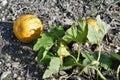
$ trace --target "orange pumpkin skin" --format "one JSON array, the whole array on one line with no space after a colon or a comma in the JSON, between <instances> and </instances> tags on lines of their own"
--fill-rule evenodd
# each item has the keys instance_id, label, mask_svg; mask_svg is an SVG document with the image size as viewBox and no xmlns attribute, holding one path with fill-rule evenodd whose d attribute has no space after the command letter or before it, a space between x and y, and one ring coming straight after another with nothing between
<instances>
[{"instance_id":1,"label":"orange pumpkin skin","mask_svg":"<svg viewBox=\"0 0 120 80\"><path fill-rule=\"evenodd\" d=\"M33 15L27 14L25 15L20 16L17 20L16 18L16 22L15 20L13 28L14 35L15 33L16 38L25 43L29 43L33 41L39 37L40 37L40 35L42 32L42 28L43 28L41 20L37 17Z\"/></svg>"},{"instance_id":2,"label":"orange pumpkin skin","mask_svg":"<svg viewBox=\"0 0 120 80\"><path fill-rule=\"evenodd\" d=\"M90 25L94 28L95 28L97 32L99 29L99 25L98 27L96 20L92 19L88 19L87 21L86 19L86 23Z\"/></svg>"}]
</instances>

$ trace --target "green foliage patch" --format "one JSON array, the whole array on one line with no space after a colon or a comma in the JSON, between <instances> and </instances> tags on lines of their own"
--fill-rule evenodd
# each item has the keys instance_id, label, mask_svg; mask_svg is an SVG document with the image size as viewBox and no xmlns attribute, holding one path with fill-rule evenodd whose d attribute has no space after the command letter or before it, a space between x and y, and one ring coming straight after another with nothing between
<instances>
[{"instance_id":1,"label":"green foliage patch","mask_svg":"<svg viewBox=\"0 0 120 80\"><path fill-rule=\"evenodd\" d=\"M100 67L105 69L106 70L110 69L112 62L111 56L119 60L118 56L115 54L113 54L110 56L106 55L103 51L102 53L102 46L101 46L103 39L105 35L108 31L109 29L109 25L105 23L105 22L100 19L100 16L97 16L96 19L96 21L99 27L99 30L97 31L96 32L95 28L90 25L89 26L86 22L86 19L84 18L78 20L78 24L77 25L73 24L70 28L65 31L63 27L64 26L51 26L50 28L50 32L44 33L42 35L37 41L33 48L36 51L38 51L38 55L37 58L38 62L46 63L48 66L48 67L45 72L43 76L43 79L48 78L55 74L59 72L60 69L69 69L75 66L79 66L84 69L77 74L80 75L85 71L88 69L92 69L96 70L97 74L102 78L100 79L107 80L104 76L100 71L99 69ZM81 51L81 45L82 43L95 44L97 44L99 49L97 52L85 52ZM70 50L69 46L68 46L71 42L75 42L78 43L78 51L77 56Z\"/></svg>"}]
</instances>

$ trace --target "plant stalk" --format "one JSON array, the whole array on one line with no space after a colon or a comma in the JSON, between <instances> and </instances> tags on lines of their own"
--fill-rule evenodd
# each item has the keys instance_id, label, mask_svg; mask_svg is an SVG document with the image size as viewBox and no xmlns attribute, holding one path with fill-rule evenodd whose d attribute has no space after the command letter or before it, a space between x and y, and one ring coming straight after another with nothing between
<instances>
[{"instance_id":1,"label":"plant stalk","mask_svg":"<svg viewBox=\"0 0 120 80\"><path fill-rule=\"evenodd\" d=\"M81 44L78 44L78 53L76 62L80 61L79 60L81 48Z\"/></svg>"},{"instance_id":2,"label":"plant stalk","mask_svg":"<svg viewBox=\"0 0 120 80\"><path fill-rule=\"evenodd\" d=\"M107 80L98 69L98 68L93 67L89 67L95 69L99 75L103 80Z\"/></svg>"},{"instance_id":3,"label":"plant stalk","mask_svg":"<svg viewBox=\"0 0 120 80\"><path fill-rule=\"evenodd\" d=\"M98 57L97 61L99 62L101 56L101 52L102 46L100 44L98 45L99 49Z\"/></svg>"},{"instance_id":4,"label":"plant stalk","mask_svg":"<svg viewBox=\"0 0 120 80\"><path fill-rule=\"evenodd\" d=\"M120 64L117 69L116 80L119 80L120 79L119 76L120 68Z\"/></svg>"},{"instance_id":5,"label":"plant stalk","mask_svg":"<svg viewBox=\"0 0 120 80\"><path fill-rule=\"evenodd\" d=\"M81 70L83 71L79 71L81 72L77 75L79 76L87 69L89 65L88 65Z\"/></svg>"},{"instance_id":6,"label":"plant stalk","mask_svg":"<svg viewBox=\"0 0 120 80\"><path fill-rule=\"evenodd\" d=\"M102 46L99 44L98 47L99 47L99 51L97 61L98 63L100 61L101 53ZM97 80L98 80L98 74L101 75L99 69L98 71L99 64L96 64L97 70Z\"/></svg>"}]
</instances>

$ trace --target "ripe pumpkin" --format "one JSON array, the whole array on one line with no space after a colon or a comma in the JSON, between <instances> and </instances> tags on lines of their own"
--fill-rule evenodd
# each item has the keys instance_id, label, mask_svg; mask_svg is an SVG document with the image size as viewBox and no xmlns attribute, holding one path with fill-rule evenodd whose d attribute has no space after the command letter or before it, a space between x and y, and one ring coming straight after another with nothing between
<instances>
[{"instance_id":1,"label":"ripe pumpkin","mask_svg":"<svg viewBox=\"0 0 120 80\"><path fill-rule=\"evenodd\" d=\"M98 27L96 20L92 19L88 19L87 21L86 19L86 23L90 25L94 28L95 28L97 32L99 29L99 25Z\"/></svg>"},{"instance_id":2,"label":"ripe pumpkin","mask_svg":"<svg viewBox=\"0 0 120 80\"><path fill-rule=\"evenodd\" d=\"M33 41L39 37L41 36L39 35L43 32L42 31L43 26L41 20L36 16L28 14L20 16L18 19L16 19L15 23L14 21L13 31L14 33L17 38L18 39L23 42L25 43L29 43Z\"/></svg>"}]
</instances>

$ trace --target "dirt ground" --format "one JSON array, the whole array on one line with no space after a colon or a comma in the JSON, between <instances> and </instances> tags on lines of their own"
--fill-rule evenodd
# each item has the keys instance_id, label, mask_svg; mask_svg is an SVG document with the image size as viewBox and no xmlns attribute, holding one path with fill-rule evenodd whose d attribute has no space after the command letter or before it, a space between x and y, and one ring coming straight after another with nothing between
<instances>
[{"instance_id":1,"label":"dirt ground","mask_svg":"<svg viewBox=\"0 0 120 80\"><path fill-rule=\"evenodd\" d=\"M105 21L106 23L110 24L110 29L108 33L106 35L103 42L103 47L104 51L108 52L115 52L119 54L120 54L120 0L0 0L0 80L1 80L6 77L10 78L12 80L42 80L42 76L45 69L45 66L41 64L37 64L35 60L37 53L33 51L33 45L34 45L36 41L32 43L28 44L23 43L16 39L16 38L13 33L13 24L15 19L24 14L33 14L39 17L42 21L44 26L44 30L48 30L49 26L53 24L56 25L63 25L64 27L68 27L74 23L76 23L78 19L82 17L89 18L94 18L98 15L100 15L101 19ZM93 74L84 74L81 76L75 76L77 75L72 76L70 80L95 80L92 75ZM113 68L113 70L104 72L102 73L110 80L115 80L115 77L116 69L117 68ZM61 74L69 74L68 72L62 71ZM55 76L52 78L47 80L56 80ZM114 67L115 67L120 63L120 62L113 62L117 64ZM77 69L76 67L75 69L71 71L73 71Z\"/></svg>"}]
</instances>

